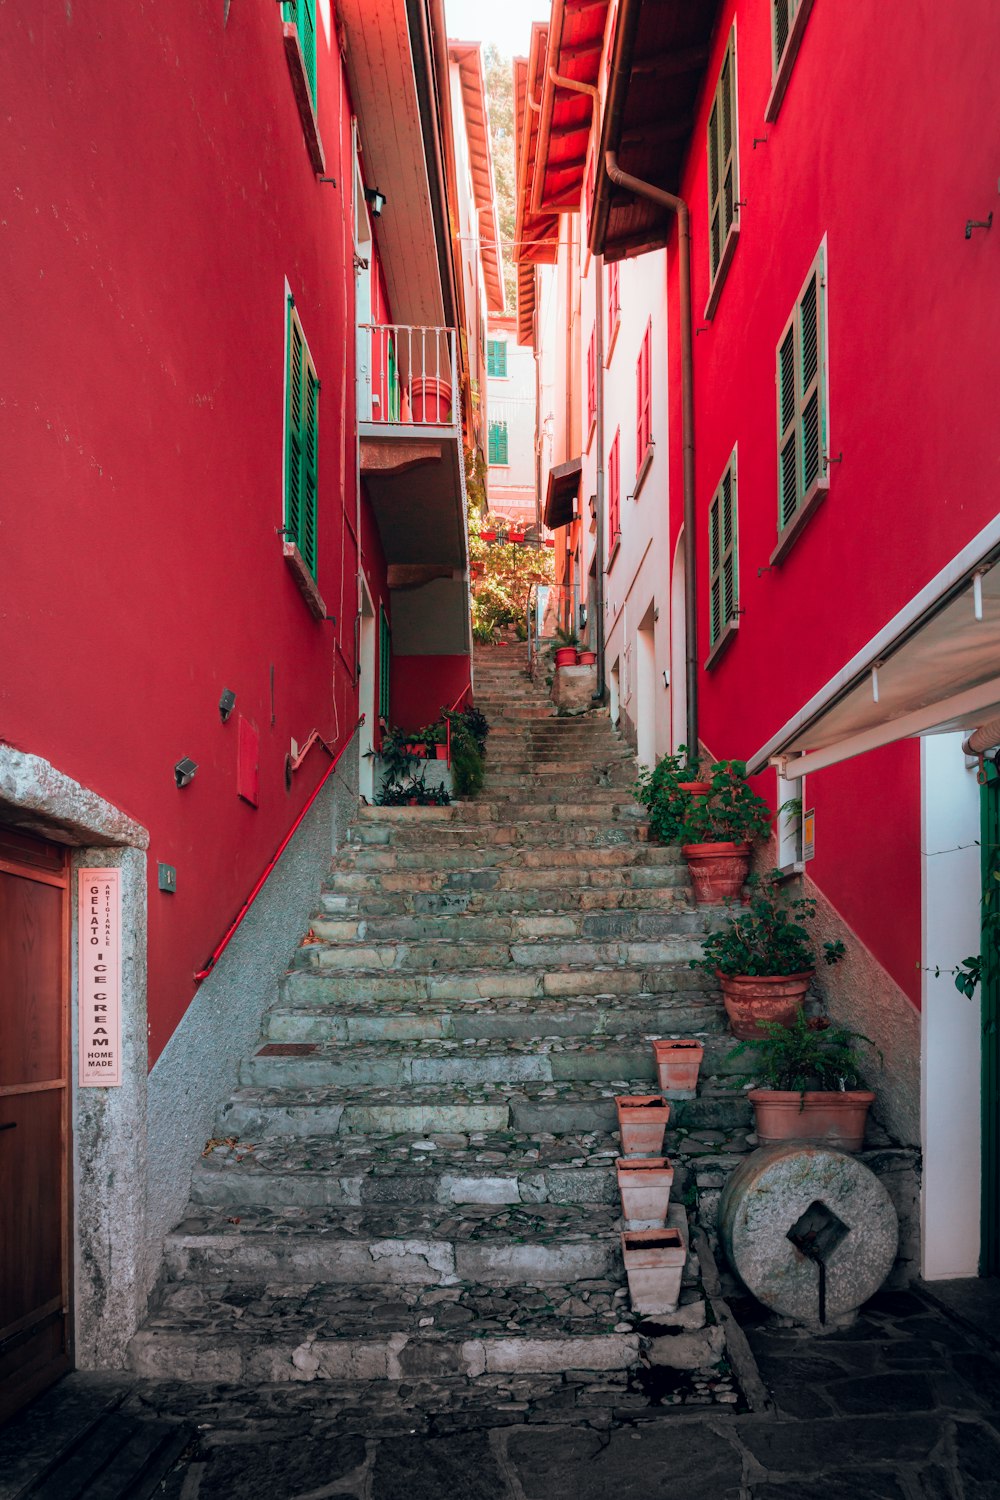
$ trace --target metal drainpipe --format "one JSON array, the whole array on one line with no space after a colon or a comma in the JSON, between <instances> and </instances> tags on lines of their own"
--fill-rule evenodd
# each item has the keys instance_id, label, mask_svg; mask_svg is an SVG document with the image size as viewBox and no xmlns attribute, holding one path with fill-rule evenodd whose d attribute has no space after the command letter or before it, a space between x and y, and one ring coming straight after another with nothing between
<instances>
[{"instance_id":1,"label":"metal drainpipe","mask_svg":"<svg viewBox=\"0 0 1000 1500\"><path fill-rule=\"evenodd\" d=\"M603 321L604 297L603 256L597 254L594 258L596 303L595 322L595 343L596 387L595 410L596 508L597 514L595 607L597 615L597 682L594 701L603 703L606 689L605 624L605 596L604 579L606 538L604 504L605 491L604 460L604 334Z\"/></svg>"},{"instance_id":2,"label":"metal drainpipe","mask_svg":"<svg viewBox=\"0 0 1000 1500\"><path fill-rule=\"evenodd\" d=\"M533 315L533 350L535 366L535 426L534 435L535 457L535 515L537 535L541 538L542 524L541 487L542 464L540 403L541 399L540 356L538 329L539 320L538 311L538 283L537 270L533 267L532 272L535 283L535 305Z\"/></svg>"},{"instance_id":3,"label":"metal drainpipe","mask_svg":"<svg viewBox=\"0 0 1000 1500\"><path fill-rule=\"evenodd\" d=\"M679 282L680 304L683 483L687 713L687 745L695 752L698 746L698 692L694 451L693 367L690 269L690 222L688 206L684 200L652 184L627 174L619 168L615 153L608 151L606 155L606 174L614 184L669 209L678 219Z\"/></svg>"}]
</instances>

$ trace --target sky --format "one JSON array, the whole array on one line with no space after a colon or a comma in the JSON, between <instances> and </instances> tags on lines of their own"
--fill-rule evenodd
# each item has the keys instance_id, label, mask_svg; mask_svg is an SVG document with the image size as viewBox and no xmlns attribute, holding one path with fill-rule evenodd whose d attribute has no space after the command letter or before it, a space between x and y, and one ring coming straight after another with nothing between
<instances>
[{"instance_id":1,"label":"sky","mask_svg":"<svg viewBox=\"0 0 1000 1500\"><path fill-rule=\"evenodd\" d=\"M536 20L548 20L551 8L550 0L445 0L448 35L455 40L493 42L505 56L527 55L530 39L531 23Z\"/></svg>"}]
</instances>

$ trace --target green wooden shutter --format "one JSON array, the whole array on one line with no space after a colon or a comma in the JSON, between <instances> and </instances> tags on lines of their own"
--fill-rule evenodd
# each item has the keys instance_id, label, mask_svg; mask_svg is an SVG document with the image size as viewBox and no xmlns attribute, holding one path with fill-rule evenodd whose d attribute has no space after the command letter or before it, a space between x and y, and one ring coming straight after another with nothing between
<instances>
[{"instance_id":1,"label":"green wooden shutter","mask_svg":"<svg viewBox=\"0 0 1000 1500\"><path fill-rule=\"evenodd\" d=\"M714 282L722 261L729 233L737 217L738 187L738 162L736 148L736 125L737 111L736 88L735 32L731 31L713 102L708 131L709 225L710 281Z\"/></svg>"},{"instance_id":2,"label":"green wooden shutter","mask_svg":"<svg viewBox=\"0 0 1000 1500\"><path fill-rule=\"evenodd\" d=\"M378 697L380 718L388 725L390 709L391 636L388 619L384 607L380 605L379 620L379 682Z\"/></svg>"},{"instance_id":3,"label":"green wooden shutter","mask_svg":"<svg viewBox=\"0 0 1000 1500\"><path fill-rule=\"evenodd\" d=\"M487 371L489 377L500 378L506 378L508 373L507 368L507 345L505 340L492 340L488 340Z\"/></svg>"},{"instance_id":4,"label":"green wooden shutter","mask_svg":"<svg viewBox=\"0 0 1000 1500\"><path fill-rule=\"evenodd\" d=\"M735 449L709 508L709 562L710 644L714 646L726 626L738 616L737 490Z\"/></svg>"},{"instance_id":5,"label":"green wooden shutter","mask_svg":"<svg viewBox=\"0 0 1000 1500\"><path fill-rule=\"evenodd\" d=\"M297 29L311 95L314 105L316 98L316 0L283 0L282 7L283 19L288 22L294 22Z\"/></svg>"},{"instance_id":6,"label":"green wooden shutter","mask_svg":"<svg viewBox=\"0 0 1000 1500\"><path fill-rule=\"evenodd\" d=\"M401 405L399 379L393 341L390 335L387 340L388 416L389 422L399 422Z\"/></svg>"},{"instance_id":7,"label":"green wooden shutter","mask_svg":"<svg viewBox=\"0 0 1000 1500\"><path fill-rule=\"evenodd\" d=\"M489 426L488 458L489 464L504 466L508 464L508 432L507 423L502 421L490 421Z\"/></svg>"},{"instance_id":8,"label":"green wooden shutter","mask_svg":"<svg viewBox=\"0 0 1000 1500\"><path fill-rule=\"evenodd\" d=\"M821 249L812 267L778 347L776 368L778 445L778 531L785 528L815 489L829 486L826 396L826 343L824 253Z\"/></svg>"},{"instance_id":9,"label":"green wooden shutter","mask_svg":"<svg viewBox=\"0 0 1000 1500\"><path fill-rule=\"evenodd\" d=\"M287 309L287 395L285 425L285 532L287 539L295 544L314 578L317 570L318 424L318 404L320 385L307 350L298 317L290 297Z\"/></svg>"}]
</instances>

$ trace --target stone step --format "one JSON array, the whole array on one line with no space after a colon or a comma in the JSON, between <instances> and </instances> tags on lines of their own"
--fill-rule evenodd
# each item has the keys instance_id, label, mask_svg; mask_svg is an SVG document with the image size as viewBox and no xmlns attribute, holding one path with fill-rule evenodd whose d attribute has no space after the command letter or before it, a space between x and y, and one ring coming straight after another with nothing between
<instances>
[{"instance_id":1,"label":"stone step","mask_svg":"<svg viewBox=\"0 0 1000 1500\"><path fill-rule=\"evenodd\" d=\"M630 830L622 828L624 842L587 848L567 847L565 838L554 840L549 832L548 842L533 846L519 846L497 840L462 846L428 843L423 845L355 843L344 847L339 857L342 868L366 871L393 870L482 870L504 865L520 869L568 870L655 866L681 862L680 850L635 839Z\"/></svg>"},{"instance_id":2,"label":"stone step","mask_svg":"<svg viewBox=\"0 0 1000 1500\"><path fill-rule=\"evenodd\" d=\"M348 971L376 971L382 973L401 971L463 971L469 968L533 969L547 976L554 971L605 966L646 971L663 965L698 959L703 953L701 938L693 934L677 934L654 939L633 938L609 939L526 939L514 942L472 942L444 939L429 939L409 942L357 941L307 943L296 950L292 967Z\"/></svg>"},{"instance_id":3,"label":"stone step","mask_svg":"<svg viewBox=\"0 0 1000 1500\"><path fill-rule=\"evenodd\" d=\"M360 1286L486 1284L496 1286L523 1283L573 1283L581 1279L610 1278L621 1283L620 1214L617 1205L467 1204L461 1207L433 1204L404 1206L248 1208L237 1216L203 1205L193 1205L165 1243L165 1273L172 1280L188 1277L231 1280L257 1279L269 1284L319 1282Z\"/></svg>"},{"instance_id":4,"label":"stone step","mask_svg":"<svg viewBox=\"0 0 1000 1500\"><path fill-rule=\"evenodd\" d=\"M650 1092L657 1077L650 1038L634 1033L555 1037L377 1038L369 1042L345 1042L338 1038L289 1043L266 1030L261 1049L240 1064L240 1083L255 1088L364 1088L409 1090L418 1085L461 1085L627 1081ZM731 1040L707 1038L703 1075L717 1074L727 1063Z\"/></svg>"},{"instance_id":5,"label":"stone step","mask_svg":"<svg viewBox=\"0 0 1000 1500\"><path fill-rule=\"evenodd\" d=\"M639 1363L640 1343L624 1286L610 1278L579 1282L558 1296L544 1283L501 1288L487 1285L444 1287L366 1286L359 1291L323 1282L273 1287L218 1281L164 1283L144 1328L131 1340L129 1367L140 1376L248 1384L266 1384L307 1380L404 1380L412 1377L623 1369Z\"/></svg>"},{"instance_id":6,"label":"stone step","mask_svg":"<svg viewBox=\"0 0 1000 1500\"><path fill-rule=\"evenodd\" d=\"M660 998L579 997L572 1000L503 1001L427 1000L409 1006L399 1002L334 999L312 1003L278 1003L265 1015L264 1036L268 1042L283 1043L411 1041L499 1039L538 1039L546 1037L674 1036L724 1032L724 1009L712 998L671 995Z\"/></svg>"},{"instance_id":7,"label":"stone step","mask_svg":"<svg viewBox=\"0 0 1000 1500\"><path fill-rule=\"evenodd\" d=\"M507 969L472 969L452 971L395 972L301 968L288 971L281 982L280 992L283 1003L327 1004L334 1000L367 1001L384 1005L430 1000L465 1002L505 1000L574 1002L577 998L599 998L618 1005L626 998L655 999L658 1004L705 1002L717 1007L719 994L702 971L692 970L686 962L657 965L650 972L639 967L599 966L553 970Z\"/></svg>"},{"instance_id":8,"label":"stone step","mask_svg":"<svg viewBox=\"0 0 1000 1500\"><path fill-rule=\"evenodd\" d=\"M501 893L580 893L581 904L586 892L616 895L626 903L629 893L669 888L690 891L689 877L678 850L663 849L661 864L649 859L645 863L600 862L595 865L578 861L571 865L547 866L538 862L517 864L494 858L486 866L481 857L458 868L416 870L411 868L359 869L356 852L348 856L344 866L331 872L326 885L331 894L347 894L464 895L484 893L495 897Z\"/></svg>"},{"instance_id":9,"label":"stone step","mask_svg":"<svg viewBox=\"0 0 1000 1500\"><path fill-rule=\"evenodd\" d=\"M645 820L646 811L621 789L598 787L588 789L584 797L577 788L576 800L570 805L556 787L533 795L533 788L520 786L510 788L511 796L492 796L486 792L473 803L459 802L446 807L362 807L355 829L387 827L392 830L422 829L442 824L468 827L482 824L544 821L560 823L578 823L584 810L589 819L602 821Z\"/></svg>"},{"instance_id":10,"label":"stone step","mask_svg":"<svg viewBox=\"0 0 1000 1500\"><path fill-rule=\"evenodd\" d=\"M396 848L448 848L474 849L481 847L509 846L518 848L547 847L555 843L565 850L582 849L588 850L635 842L639 835L639 826L633 818L627 821L599 820L595 810L585 812L586 821L568 820L555 829L544 821L519 824L488 822L446 823L429 819L419 819L399 825L357 824L351 830L351 841L371 846L392 846ZM417 813L426 810L412 809Z\"/></svg>"},{"instance_id":11,"label":"stone step","mask_svg":"<svg viewBox=\"0 0 1000 1500\"><path fill-rule=\"evenodd\" d=\"M488 914L464 911L421 914L343 915L315 913L310 922L315 938L326 943L403 943L437 941L468 943L529 943L550 939L566 940L657 939L681 935L705 936L705 920L699 909L677 906L671 909L623 909L586 912Z\"/></svg>"},{"instance_id":12,"label":"stone step","mask_svg":"<svg viewBox=\"0 0 1000 1500\"><path fill-rule=\"evenodd\" d=\"M540 1135L498 1131L465 1133L268 1136L216 1147L196 1164L190 1193L195 1204L241 1209L265 1206L281 1208L374 1204L619 1204L614 1161L621 1152L617 1135L606 1133Z\"/></svg>"},{"instance_id":13,"label":"stone step","mask_svg":"<svg viewBox=\"0 0 1000 1500\"><path fill-rule=\"evenodd\" d=\"M218 1134L254 1141L263 1136L410 1133L441 1133L514 1130L520 1132L557 1134L589 1132L610 1133L616 1129L615 1096L632 1091L633 1079L604 1082L413 1084L402 1095L394 1088L307 1087L299 1088L237 1088L220 1114ZM730 1131L747 1127L752 1109L741 1091L705 1084L696 1099L681 1101L673 1108L670 1128Z\"/></svg>"},{"instance_id":14,"label":"stone step","mask_svg":"<svg viewBox=\"0 0 1000 1500\"><path fill-rule=\"evenodd\" d=\"M511 913L528 914L544 912L664 912L690 903L690 889L681 871L666 873L673 876L673 885L617 889L571 885L562 890L523 886L517 890L440 888L417 892L407 886L397 890L366 887L323 894L322 909L326 916L353 915L369 917L410 914L416 916L446 915L458 912L491 914Z\"/></svg>"}]
</instances>

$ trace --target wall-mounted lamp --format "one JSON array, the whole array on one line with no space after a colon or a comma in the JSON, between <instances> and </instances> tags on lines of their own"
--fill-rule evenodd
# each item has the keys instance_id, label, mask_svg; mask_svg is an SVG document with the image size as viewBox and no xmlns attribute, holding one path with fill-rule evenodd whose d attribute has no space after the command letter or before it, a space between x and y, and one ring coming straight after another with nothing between
<instances>
[{"instance_id":1,"label":"wall-mounted lamp","mask_svg":"<svg viewBox=\"0 0 1000 1500\"><path fill-rule=\"evenodd\" d=\"M378 218L380 217L387 201L386 197L377 189L365 188L365 198L371 210L373 217Z\"/></svg>"},{"instance_id":2,"label":"wall-mounted lamp","mask_svg":"<svg viewBox=\"0 0 1000 1500\"><path fill-rule=\"evenodd\" d=\"M176 763L174 769L175 781L178 788L183 788L190 784L198 769L198 765L191 758L185 757Z\"/></svg>"},{"instance_id":3,"label":"wall-mounted lamp","mask_svg":"<svg viewBox=\"0 0 1000 1500\"><path fill-rule=\"evenodd\" d=\"M224 689L221 694L218 706L221 720L224 724L228 720L232 713L236 703L236 695L232 690Z\"/></svg>"}]
</instances>

